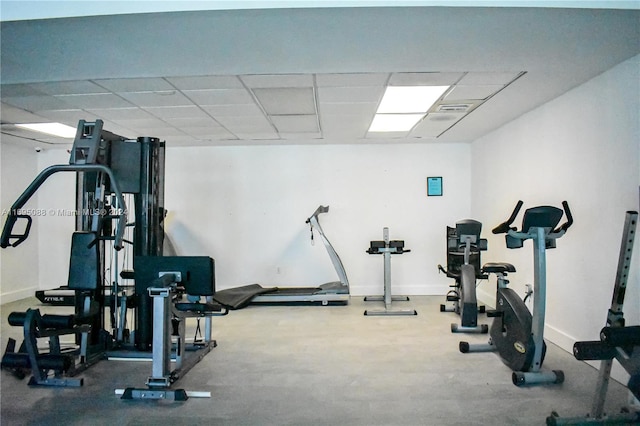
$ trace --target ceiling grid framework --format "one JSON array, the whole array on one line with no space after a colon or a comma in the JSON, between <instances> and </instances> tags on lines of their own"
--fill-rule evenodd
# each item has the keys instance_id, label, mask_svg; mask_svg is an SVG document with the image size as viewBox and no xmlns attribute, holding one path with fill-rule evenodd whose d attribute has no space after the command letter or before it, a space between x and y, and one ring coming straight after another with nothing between
<instances>
[{"instance_id":1,"label":"ceiling grid framework","mask_svg":"<svg viewBox=\"0 0 640 426\"><path fill-rule=\"evenodd\" d=\"M122 136L147 135L165 139L170 146L193 146L299 142L314 143L355 142L376 139L395 139L424 141L435 140L491 98L498 95L525 72L408 72L404 73L334 73L235 75L104 79L1 85L2 100L1 133L45 144L71 144L71 140L47 136L15 127L19 123L54 121L75 127L80 119L91 121L102 118L107 129ZM424 86L445 85L450 87L416 125L408 132L367 132L387 86Z\"/></svg>"},{"instance_id":2,"label":"ceiling grid framework","mask_svg":"<svg viewBox=\"0 0 640 426\"><path fill-rule=\"evenodd\" d=\"M615 10L608 1L596 7L456 7L442 6L328 7L173 11L8 21L0 27L2 70L0 77L0 129L2 142L31 145L70 144L70 140L54 139L15 128L17 123L53 121L76 127L78 120L104 119L106 129L126 137L153 136L167 140L168 146L323 144L471 143L623 62L640 56L640 10L635 6ZM429 111L420 111L419 122L409 131L394 133L369 131L387 86L410 86L414 85L451 86Z\"/></svg>"}]
</instances>

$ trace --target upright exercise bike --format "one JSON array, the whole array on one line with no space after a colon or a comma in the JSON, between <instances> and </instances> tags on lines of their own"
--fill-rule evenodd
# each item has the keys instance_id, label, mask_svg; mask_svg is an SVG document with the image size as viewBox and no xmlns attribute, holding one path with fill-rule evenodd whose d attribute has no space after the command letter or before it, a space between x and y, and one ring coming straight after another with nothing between
<instances>
[{"instance_id":1,"label":"upright exercise bike","mask_svg":"<svg viewBox=\"0 0 640 426\"><path fill-rule=\"evenodd\" d=\"M560 383L564 382L564 373L559 370L544 372L541 369L546 350L543 333L545 320L546 284L546 249L556 248L556 240L564 235L573 222L568 203L563 200L563 210L551 206L539 206L525 210L521 230L511 227L524 202L519 201L509 219L492 230L494 234L506 233L506 244L508 248L522 248L525 240L529 239L533 240L534 258L534 304L532 314L528 309L524 301L508 286L507 273L516 271L512 264L504 263L488 263L483 266L483 272L496 274L498 278L496 301L496 311L487 314L494 317L490 330L489 344L471 345L467 342L460 342L460 352L476 352L497 351L505 364L513 370L512 379L514 385ZM567 221L556 228L563 216L563 211Z\"/></svg>"}]
</instances>

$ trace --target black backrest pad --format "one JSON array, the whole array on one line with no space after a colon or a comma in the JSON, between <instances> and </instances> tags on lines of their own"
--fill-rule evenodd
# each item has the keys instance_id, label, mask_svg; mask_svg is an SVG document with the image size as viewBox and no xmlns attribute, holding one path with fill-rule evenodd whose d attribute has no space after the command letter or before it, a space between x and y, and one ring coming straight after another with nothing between
<instances>
[{"instance_id":1,"label":"black backrest pad","mask_svg":"<svg viewBox=\"0 0 640 426\"><path fill-rule=\"evenodd\" d=\"M480 240L480 236L482 228L482 223L478 221L470 219L467 219L456 222L456 232L459 239L465 235L472 236L476 236L476 244Z\"/></svg>"},{"instance_id":2,"label":"black backrest pad","mask_svg":"<svg viewBox=\"0 0 640 426\"><path fill-rule=\"evenodd\" d=\"M552 206L538 206L526 210L524 214L521 232L529 232L531 227L550 228L554 228L557 226L563 215L563 210Z\"/></svg>"},{"instance_id":3,"label":"black backrest pad","mask_svg":"<svg viewBox=\"0 0 640 426\"><path fill-rule=\"evenodd\" d=\"M74 232L72 236L68 283L68 287L73 290L94 290L98 288L99 282L99 276L98 272L99 264L99 256L98 254L99 244L96 244L96 234L91 232Z\"/></svg>"},{"instance_id":4,"label":"black backrest pad","mask_svg":"<svg viewBox=\"0 0 640 426\"><path fill-rule=\"evenodd\" d=\"M159 276L159 272L180 272L182 279L181 286L183 286L188 294L198 296L212 296L215 292L215 283L214 260L207 256L139 256L134 259L134 266L136 286L136 292L142 292L152 284Z\"/></svg>"}]
</instances>

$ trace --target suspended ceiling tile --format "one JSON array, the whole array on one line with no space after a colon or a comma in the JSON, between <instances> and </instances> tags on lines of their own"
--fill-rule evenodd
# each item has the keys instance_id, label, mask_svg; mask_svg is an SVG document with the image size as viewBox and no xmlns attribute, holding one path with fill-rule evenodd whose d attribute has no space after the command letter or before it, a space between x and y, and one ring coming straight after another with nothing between
<instances>
[{"instance_id":1,"label":"suspended ceiling tile","mask_svg":"<svg viewBox=\"0 0 640 426\"><path fill-rule=\"evenodd\" d=\"M320 103L319 108L319 112L320 116L327 115L360 115L365 117L370 121L375 113L378 103L356 102L358 103Z\"/></svg>"},{"instance_id":2,"label":"suspended ceiling tile","mask_svg":"<svg viewBox=\"0 0 640 426\"><path fill-rule=\"evenodd\" d=\"M252 90L264 109L269 115L311 114L316 114L315 104L314 94L312 88L259 88Z\"/></svg>"},{"instance_id":3,"label":"suspended ceiling tile","mask_svg":"<svg viewBox=\"0 0 640 426\"><path fill-rule=\"evenodd\" d=\"M504 87L503 85L482 85L472 86L456 85L452 90L447 93L444 99L448 102L459 100L482 100L487 98Z\"/></svg>"},{"instance_id":4,"label":"suspended ceiling tile","mask_svg":"<svg viewBox=\"0 0 640 426\"><path fill-rule=\"evenodd\" d=\"M115 119L110 121L117 125L125 127L133 130L142 129L146 129L161 128L168 127L167 123L157 118L151 117L152 118L136 119Z\"/></svg>"},{"instance_id":5,"label":"suspended ceiling tile","mask_svg":"<svg viewBox=\"0 0 640 426\"><path fill-rule=\"evenodd\" d=\"M317 90L319 103L332 103L347 102L351 103L360 102L372 102L377 103L381 99L384 92L384 87L380 86L360 86L356 87L320 87Z\"/></svg>"},{"instance_id":6,"label":"suspended ceiling tile","mask_svg":"<svg viewBox=\"0 0 640 426\"><path fill-rule=\"evenodd\" d=\"M275 130L269 121L263 116L225 116L221 117L217 117L217 121L223 126L233 133L242 132L246 133L249 132L274 132Z\"/></svg>"},{"instance_id":7,"label":"suspended ceiling tile","mask_svg":"<svg viewBox=\"0 0 640 426\"><path fill-rule=\"evenodd\" d=\"M194 104L177 90L170 90L168 91L146 92L124 92L118 94L133 104L142 107L152 107L175 106L192 105Z\"/></svg>"},{"instance_id":8,"label":"suspended ceiling tile","mask_svg":"<svg viewBox=\"0 0 640 426\"><path fill-rule=\"evenodd\" d=\"M180 118L184 117L195 118L203 118L208 117L207 114L198 107L194 105L185 105L181 106L152 107L145 108L146 113L152 114L154 116L165 119L168 118Z\"/></svg>"},{"instance_id":9,"label":"suspended ceiling tile","mask_svg":"<svg viewBox=\"0 0 640 426\"><path fill-rule=\"evenodd\" d=\"M189 117L167 118L162 119L170 125L175 127L182 128L185 132L189 132L195 127L201 128L220 127L218 123L209 117L208 116L204 117Z\"/></svg>"},{"instance_id":10,"label":"suspended ceiling tile","mask_svg":"<svg viewBox=\"0 0 640 426\"><path fill-rule=\"evenodd\" d=\"M33 96L7 97L3 97L2 101L13 106L34 112L45 110L53 110L58 109L62 110L69 109L74 109L74 106L57 97L46 95L35 95Z\"/></svg>"},{"instance_id":11,"label":"suspended ceiling tile","mask_svg":"<svg viewBox=\"0 0 640 426\"><path fill-rule=\"evenodd\" d=\"M325 138L330 137L357 138L361 138L366 134L372 119L371 117L364 117L361 115L349 115L342 114L338 115L322 115L320 123L322 132Z\"/></svg>"},{"instance_id":12,"label":"suspended ceiling tile","mask_svg":"<svg viewBox=\"0 0 640 426\"><path fill-rule=\"evenodd\" d=\"M389 77L389 73L329 73L327 74L316 74L316 83L317 87L338 87L361 86L369 86L380 87L385 86Z\"/></svg>"},{"instance_id":13,"label":"suspended ceiling tile","mask_svg":"<svg viewBox=\"0 0 640 426\"><path fill-rule=\"evenodd\" d=\"M136 136L142 136L155 137L160 139L169 140L173 137L182 137L186 134L178 129L171 127L158 127L155 126L147 128L139 128Z\"/></svg>"},{"instance_id":14,"label":"suspended ceiling tile","mask_svg":"<svg viewBox=\"0 0 640 426\"><path fill-rule=\"evenodd\" d=\"M317 116L313 115L281 115L277 116L272 116L271 119L277 130L280 134L285 133L306 133L317 132L319 131L317 119Z\"/></svg>"},{"instance_id":15,"label":"suspended ceiling tile","mask_svg":"<svg viewBox=\"0 0 640 426\"><path fill-rule=\"evenodd\" d=\"M0 120L4 123L29 123L46 121L43 117L13 106L3 103L0 106Z\"/></svg>"},{"instance_id":16,"label":"suspended ceiling tile","mask_svg":"<svg viewBox=\"0 0 640 426\"><path fill-rule=\"evenodd\" d=\"M41 91L36 89L32 84L2 84L0 87L0 93L2 98L9 97L39 96L45 95L45 93Z\"/></svg>"},{"instance_id":17,"label":"suspended ceiling tile","mask_svg":"<svg viewBox=\"0 0 640 426\"><path fill-rule=\"evenodd\" d=\"M75 139L71 138L67 138L47 137L43 137L45 138L38 137L37 139L43 142L54 145L72 145Z\"/></svg>"},{"instance_id":18,"label":"suspended ceiling tile","mask_svg":"<svg viewBox=\"0 0 640 426\"><path fill-rule=\"evenodd\" d=\"M459 113L430 113L420 122L416 125L410 134L411 137L436 137L445 131L466 115L466 113L463 112Z\"/></svg>"},{"instance_id":19,"label":"suspended ceiling tile","mask_svg":"<svg viewBox=\"0 0 640 426\"><path fill-rule=\"evenodd\" d=\"M182 90L196 90L219 89L223 89L244 88L238 76L227 75L229 76L204 76L182 77L170 77L165 79L176 88Z\"/></svg>"},{"instance_id":20,"label":"suspended ceiling tile","mask_svg":"<svg viewBox=\"0 0 640 426\"><path fill-rule=\"evenodd\" d=\"M506 85L515 79L522 72L468 72L458 84L467 85Z\"/></svg>"},{"instance_id":21,"label":"suspended ceiling tile","mask_svg":"<svg viewBox=\"0 0 640 426\"><path fill-rule=\"evenodd\" d=\"M205 139L214 138L218 139L225 138L232 138L235 136L225 128L218 126L211 126L207 127L188 127L183 129L186 134L191 135L200 139Z\"/></svg>"},{"instance_id":22,"label":"suspended ceiling tile","mask_svg":"<svg viewBox=\"0 0 640 426\"><path fill-rule=\"evenodd\" d=\"M104 79L92 80L97 84L104 88L116 93L125 92L165 91L169 91L175 89L168 82L161 78L126 78L122 79Z\"/></svg>"},{"instance_id":23,"label":"suspended ceiling tile","mask_svg":"<svg viewBox=\"0 0 640 426\"><path fill-rule=\"evenodd\" d=\"M279 135L275 131L269 132L261 132L255 131L257 132L234 132L236 137L241 140L276 140L280 139Z\"/></svg>"},{"instance_id":24,"label":"suspended ceiling tile","mask_svg":"<svg viewBox=\"0 0 640 426\"><path fill-rule=\"evenodd\" d=\"M314 87L313 78L313 74L266 74L262 75L246 75L240 76L240 78L248 88L281 88L304 87Z\"/></svg>"},{"instance_id":25,"label":"suspended ceiling tile","mask_svg":"<svg viewBox=\"0 0 640 426\"><path fill-rule=\"evenodd\" d=\"M97 115L83 110L77 109L73 109L71 110L61 110L39 111L38 114L52 121L61 123L69 125L73 127L77 127L79 120L91 121L95 121L96 118L104 118Z\"/></svg>"},{"instance_id":26,"label":"suspended ceiling tile","mask_svg":"<svg viewBox=\"0 0 640 426\"><path fill-rule=\"evenodd\" d=\"M118 108L131 107L132 105L127 101L116 95L108 93L98 93L94 94L61 95L55 95L56 98L61 100L75 108Z\"/></svg>"},{"instance_id":27,"label":"suspended ceiling tile","mask_svg":"<svg viewBox=\"0 0 640 426\"><path fill-rule=\"evenodd\" d=\"M290 133L284 133L280 132L279 135L281 139L290 140L295 140L299 142L300 140L317 139L321 139L323 135L319 132L312 132Z\"/></svg>"},{"instance_id":28,"label":"suspended ceiling tile","mask_svg":"<svg viewBox=\"0 0 640 426\"><path fill-rule=\"evenodd\" d=\"M415 73L393 73L389 80L389 86L417 86L428 85L438 86L455 84L465 73L437 72L417 72Z\"/></svg>"},{"instance_id":29,"label":"suspended ceiling tile","mask_svg":"<svg viewBox=\"0 0 640 426\"><path fill-rule=\"evenodd\" d=\"M201 107L208 113L215 117L222 116L249 116L253 115L264 116L262 109L254 103L250 104L224 105L205 106Z\"/></svg>"},{"instance_id":30,"label":"suspended ceiling tile","mask_svg":"<svg viewBox=\"0 0 640 426\"><path fill-rule=\"evenodd\" d=\"M91 81L85 80L80 80L78 81L50 82L40 83L34 83L30 85L33 88L47 94L54 95L87 94L94 93L108 93L109 91L97 85Z\"/></svg>"},{"instance_id":31,"label":"suspended ceiling tile","mask_svg":"<svg viewBox=\"0 0 640 426\"><path fill-rule=\"evenodd\" d=\"M212 128L210 132L205 135L198 135L198 139L209 140L237 140L238 136L222 128Z\"/></svg>"},{"instance_id":32,"label":"suspended ceiling tile","mask_svg":"<svg viewBox=\"0 0 640 426\"><path fill-rule=\"evenodd\" d=\"M186 135L179 136L173 136L168 140L166 142L168 147L185 146L189 146L202 145L204 142L200 139L192 136Z\"/></svg>"},{"instance_id":33,"label":"suspended ceiling tile","mask_svg":"<svg viewBox=\"0 0 640 426\"><path fill-rule=\"evenodd\" d=\"M99 118L109 120L120 120L143 119L148 119L153 118L147 111L134 107L128 107L126 108L85 108L85 110Z\"/></svg>"},{"instance_id":34,"label":"suspended ceiling tile","mask_svg":"<svg viewBox=\"0 0 640 426\"><path fill-rule=\"evenodd\" d=\"M108 131L121 136L129 139L133 139L142 136L148 136L139 132L137 128L131 128L123 126L111 121L105 120L104 123L103 128Z\"/></svg>"},{"instance_id":35,"label":"suspended ceiling tile","mask_svg":"<svg viewBox=\"0 0 640 426\"><path fill-rule=\"evenodd\" d=\"M184 90L183 93L196 104L201 106L216 105L223 105L246 104L252 103L253 99L246 89L242 88L240 89L222 89L200 90Z\"/></svg>"}]
</instances>

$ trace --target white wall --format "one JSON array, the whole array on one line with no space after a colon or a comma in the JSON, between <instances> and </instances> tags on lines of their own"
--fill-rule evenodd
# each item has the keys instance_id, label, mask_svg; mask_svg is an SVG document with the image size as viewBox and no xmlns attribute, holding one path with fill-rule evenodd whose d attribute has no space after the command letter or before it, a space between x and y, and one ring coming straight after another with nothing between
<instances>
[{"instance_id":1,"label":"white wall","mask_svg":"<svg viewBox=\"0 0 640 426\"><path fill-rule=\"evenodd\" d=\"M574 340L597 339L610 305L615 278L624 218L626 210L639 210L638 187L640 183L640 125L638 113L640 109L640 57L635 57L480 139L472 143L472 210L477 219L492 226L506 219L519 198L528 206L543 204L559 205L563 199L569 201L576 223L547 255L548 291L547 296L546 337L570 351ZM503 238L487 233L490 247L483 260L507 261L513 263L519 271L512 275L512 286L522 294L525 284L533 282L531 242L519 250L506 250ZM637 238L624 311L629 324L640 324L640 242ZM481 296L488 304L495 300L494 285L484 285Z\"/></svg>"},{"instance_id":2,"label":"white wall","mask_svg":"<svg viewBox=\"0 0 640 426\"><path fill-rule=\"evenodd\" d=\"M389 226L391 239L403 239L412 252L392 258L393 292L411 294L444 294L450 281L437 273L436 263L444 263L444 228L455 220L470 216L469 179L470 146L461 144L399 145L344 145L170 148L167 153L166 183L167 233L179 255L209 255L216 260L217 289L223 289L256 282L266 286L295 286L316 285L338 279L320 238L312 247L306 218L321 204L330 206L329 213L319 217L324 231L342 258L354 295L381 294L383 278L381 257L365 254L370 240L382 240L382 227ZM69 244L74 227L73 218L53 213L33 219L40 238L31 237L22 247L4 250L4 257L10 251L18 266L36 258L38 267L29 269L40 289L54 288L67 283ZM74 209L74 174L59 174L51 176L37 194L38 208L51 212ZM50 165L66 163L69 155L63 149L42 151L37 157L37 172ZM444 176L444 197L426 197L426 176ZM22 174L22 182L12 182L13 194L7 193L5 197L11 204L36 175L35 171ZM6 162L14 164L15 153L6 155ZM34 284L21 297L33 295ZM27 243L35 245L32 251L23 250ZM6 268L14 276L20 269ZM8 291L3 284L2 295ZM33 157L32 151L23 151Z\"/></svg>"},{"instance_id":3,"label":"white wall","mask_svg":"<svg viewBox=\"0 0 640 426\"><path fill-rule=\"evenodd\" d=\"M67 284L68 278L71 239L75 226L75 217L66 213L75 211L75 191L76 173L65 172L51 175L37 192L38 206L47 214L34 219L39 223L40 235L38 248L39 260L39 289L45 289L55 288ZM65 149L51 149L42 151L38 156L38 170L42 170L53 164L69 164L69 155Z\"/></svg>"},{"instance_id":4,"label":"white wall","mask_svg":"<svg viewBox=\"0 0 640 426\"><path fill-rule=\"evenodd\" d=\"M307 286L336 280L336 275L321 241L311 247L306 219L321 204L330 206L329 213L320 217L321 225L343 261L354 295L380 294L382 290L382 258L365 254L369 241L382 239L382 227L389 227L391 239L403 239L412 252L392 258L392 280L395 293L420 294L444 294L449 281L437 272L436 264L444 261L444 228L450 222L469 215L469 145L428 144L424 145L339 145L185 148L169 149L167 155L166 207L170 212L165 229L181 255L210 255L216 259L217 288L222 289L256 282L266 286ZM426 197L426 176L443 176L445 196L441 197Z\"/></svg>"},{"instance_id":5,"label":"white wall","mask_svg":"<svg viewBox=\"0 0 640 426\"><path fill-rule=\"evenodd\" d=\"M0 249L1 262L0 273L0 299L3 304L31 296L38 287L38 246L38 224L34 221L29 238L16 248ZM28 185L37 173L37 161L35 152L31 149L0 141L0 222L3 227L6 218L6 214L16 199ZM33 199L24 206L25 209L38 208L37 199ZM24 228L19 222L15 228L16 233Z\"/></svg>"}]
</instances>

